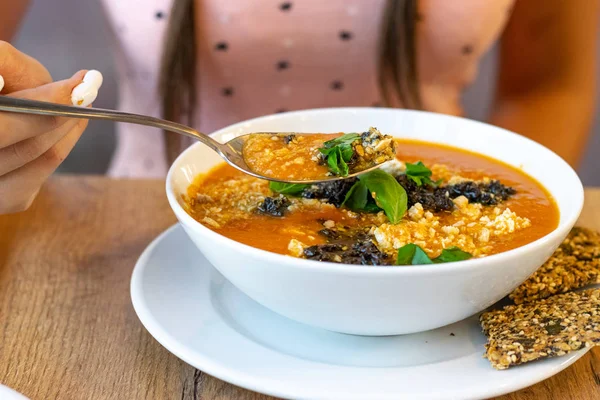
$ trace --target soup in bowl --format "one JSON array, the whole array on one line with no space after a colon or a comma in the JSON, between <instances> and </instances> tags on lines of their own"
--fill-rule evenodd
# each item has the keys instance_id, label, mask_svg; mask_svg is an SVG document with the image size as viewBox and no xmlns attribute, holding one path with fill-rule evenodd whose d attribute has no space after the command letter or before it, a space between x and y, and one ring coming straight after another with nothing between
<instances>
[{"instance_id":1,"label":"soup in bowl","mask_svg":"<svg viewBox=\"0 0 600 400\"><path fill-rule=\"evenodd\" d=\"M259 118L228 127L212 135L221 142L249 132L316 132L328 140L342 132L363 133L373 125L382 133L393 137L396 159L385 163L377 170L352 179L323 184L286 186L249 177L224 164L220 158L200 143L189 148L175 161L167 177L167 194L172 208L190 238L218 270L239 289L263 305L291 319L333 331L367 335L403 334L437 328L473 315L507 295L541 265L559 245L577 219L583 204L583 188L574 171L559 157L541 145L508 131L470 120L430 113L389 109L344 108L301 111Z\"/></svg>"}]
</instances>

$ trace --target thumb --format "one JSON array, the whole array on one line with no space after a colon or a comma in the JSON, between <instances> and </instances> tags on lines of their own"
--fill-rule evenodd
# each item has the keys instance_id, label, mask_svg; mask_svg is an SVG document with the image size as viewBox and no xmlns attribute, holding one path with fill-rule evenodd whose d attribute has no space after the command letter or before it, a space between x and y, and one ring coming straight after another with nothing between
<instances>
[{"instance_id":1,"label":"thumb","mask_svg":"<svg viewBox=\"0 0 600 400\"><path fill-rule=\"evenodd\" d=\"M41 86L12 93L8 96L19 98L24 98L33 100L64 104L71 104L71 94L74 88L83 82L83 79L87 71L83 70L78 72L68 79L54 82Z\"/></svg>"},{"instance_id":2,"label":"thumb","mask_svg":"<svg viewBox=\"0 0 600 400\"><path fill-rule=\"evenodd\" d=\"M11 96L35 100L44 101L62 104L70 104L85 107L89 106L97 97L99 88L102 84L103 80L102 74L95 70L86 71L86 69L78 72L72 77L66 80L55 82L35 88L12 93Z\"/></svg>"}]
</instances>

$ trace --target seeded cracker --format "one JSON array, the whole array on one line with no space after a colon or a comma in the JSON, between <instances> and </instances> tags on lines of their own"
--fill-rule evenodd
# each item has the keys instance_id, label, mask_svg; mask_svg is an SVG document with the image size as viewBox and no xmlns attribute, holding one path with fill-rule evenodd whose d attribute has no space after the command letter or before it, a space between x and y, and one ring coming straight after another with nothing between
<instances>
[{"instance_id":1,"label":"seeded cracker","mask_svg":"<svg viewBox=\"0 0 600 400\"><path fill-rule=\"evenodd\" d=\"M572 292L553 296L547 299L518 305L509 305L500 310L483 313L479 319L484 333L488 338L485 356L497 370L503 369L538 359L564 355L575 350L600 344L600 289L596 288L578 292Z\"/></svg>"},{"instance_id":2,"label":"seeded cracker","mask_svg":"<svg viewBox=\"0 0 600 400\"><path fill-rule=\"evenodd\" d=\"M600 234L585 228L575 227L549 260L508 296L517 304L545 298L555 294L562 293L596 283L600 283Z\"/></svg>"}]
</instances>

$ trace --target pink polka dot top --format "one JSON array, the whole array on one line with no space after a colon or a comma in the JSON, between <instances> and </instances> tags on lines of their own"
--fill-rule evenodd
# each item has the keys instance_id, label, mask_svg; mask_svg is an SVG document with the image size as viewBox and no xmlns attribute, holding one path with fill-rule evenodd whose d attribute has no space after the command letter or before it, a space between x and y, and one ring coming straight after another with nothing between
<instances>
[{"instance_id":1,"label":"pink polka dot top","mask_svg":"<svg viewBox=\"0 0 600 400\"><path fill-rule=\"evenodd\" d=\"M339 106L380 106L381 100L377 84L377 44L385 0L265 0L257 1L235 0L196 0L196 29L199 60L198 109L195 128L207 133L249 118L291 110ZM417 48L421 91L425 107L429 110L460 115L460 93L475 76L479 59L497 39L505 24L514 0L497 0L490 2L475 0L462 0L458 3L445 0L420 0ZM115 53L119 76L119 108L124 111L160 116L160 100L157 89L163 40L167 27L172 0L102 0L106 13L115 33ZM113 177L164 177L168 168L162 131L142 126L117 124L118 144L108 172Z\"/></svg>"}]
</instances>

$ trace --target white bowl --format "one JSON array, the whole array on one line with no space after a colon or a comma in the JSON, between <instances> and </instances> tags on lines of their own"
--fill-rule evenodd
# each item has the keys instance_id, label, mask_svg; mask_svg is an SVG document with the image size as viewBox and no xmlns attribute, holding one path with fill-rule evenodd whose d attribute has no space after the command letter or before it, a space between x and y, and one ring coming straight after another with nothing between
<instances>
[{"instance_id":1,"label":"white bowl","mask_svg":"<svg viewBox=\"0 0 600 400\"><path fill-rule=\"evenodd\" d=\"M234 285L259 303L288 318L329 330L358 335L386 335L405 334L433 329L458 321L482 311L508 294L548 259L575 224L583 205L583 187L577 175L567 163L548 149L526 138L493 126L465 119L431 113L393 109L351 108L338 108L292 112L263 117L236 124L218 131L212 136L224 142L238 135L255 131L338 132L363 131L374 125L384 133L404 138L413 138L456 146L490 156L522 169L545 186L555 199L560 211L560 222L555 230L541 239L516 249L483 258L445 264L404 267L381 267L346 265L300 259L259 250L229 239L210 230L190 217L183 209L181 196L195 177L221 162L219 156L200 143L191 146L174 163L168 173L166 187L169 203L186 232L211 263Z\"/></svg>"}]
</instances>

